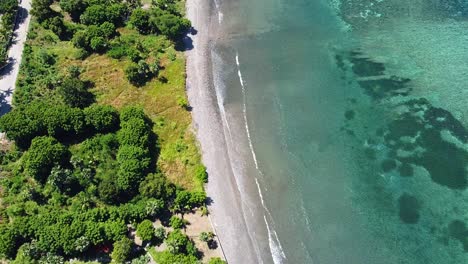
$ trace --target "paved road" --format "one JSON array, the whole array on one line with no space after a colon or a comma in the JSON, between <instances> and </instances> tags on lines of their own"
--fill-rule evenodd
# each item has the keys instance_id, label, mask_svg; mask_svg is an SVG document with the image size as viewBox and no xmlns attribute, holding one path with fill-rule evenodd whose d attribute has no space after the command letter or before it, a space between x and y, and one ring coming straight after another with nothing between
<instances>
[{"instance_id":1,"label":"paved road","mask_svg":"<svg viewBox=\"0 0 468 264\"><path fill-rule=\"evenodd\" d=\"M8 112L11 108L12 96L16 85L16 81L18 74L25 42L27 37L28 29L30 21L31 0L21 0L18 19L15 29L11 47L8 54L11 61L10 65L0 72L0 116Z\"/></svg>"}]
</instances>

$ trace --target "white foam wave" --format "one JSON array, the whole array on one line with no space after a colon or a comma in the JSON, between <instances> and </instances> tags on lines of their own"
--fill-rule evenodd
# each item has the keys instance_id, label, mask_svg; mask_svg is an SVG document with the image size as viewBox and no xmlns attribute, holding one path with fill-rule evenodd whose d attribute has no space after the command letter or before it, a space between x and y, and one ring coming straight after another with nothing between
<instances>
[{"instance_id":1,"label":"white foam wave","mask_svg":"<svg viewBox=\"0 0 468 264\"><path fill-rule=\"evenodd\" d=\"M227 130L227 136L225 132L224 135L225 139L228 145L233 146L233 142L231 130L227 117L226 111L224 105L224 96L222 84L223 82L219 79L220 77L214 70L219 67L213 67L213 72L214 83L216 98L221 117L224 124L223 128ZM241 207L243 213L244 221L247 222L245 216L249 208L246 208L243 203L245 202L243 198L243 190L241 190L241 185L237 176L241 174L241 169L234 164L238 164L233 160L233 156L231 152L231 147L228 146L227 149L229 161L231 165L231 169L235 179L236 185L238 191L242 202ZM213 50L211 52L212 63L216 65L220 63L221 59ZM253 243L254 250L256 253L259 263L262 264L261 256L260 251L257 244ZM254 235L255 231L250 229L249 225L246 225L247 231L251 241L254 241ZM250 213L252 213L250 209Z\"/></svg>"},{"instance_id":2,"label":"white foam wave","mask_svg":"<svg viewBox=\"0 0 468 264\"><path fill-rule=\"evenodd\" d=\"M214 0L215 5L218 15L218 23L221 24L223 20L224 16L224 15L221 11L220 7L219 2L218 0Z\"/></svg>"},{"instance_id":3,"label":"white foam wave","mask_svg":"<svg viewBox=\"0 0 468 264\"><path fill-rule=\"evenodd\" d=\"M239 56L236 52L236 61L238 73L239 80L241 85L243 97L243 114L245 127L249 146L255 166L260 175L264 175L263 174L259 167L258 162L251 138L247 115L246 89L243 77L240 68ZM270 228L266 215L264 213L264 218L268 233L270 250L273 260L275 264L279 264L283 263L286 258L285 254L283 250L277 234L275 230ZM257 177L255 180L260 198L261 203L263 207L267 213L270 219L272 219L271 214L266 206L264 201L262 192Z\"/></svg>"},{"instance_id":4,"label":"white foam wave","mask_svg":"<svg viewBox=\"0 0 468 264\"><path fill-rule=\"evenodd\" d=\"M239 56L237 52L236 55L236 61L240 83L242 88L243 100L243 114L245 127L248 141L249 145L256 169L261 173L262 173L259 168L257 159L256 154L254 150L253 145L250 134L250 130L249 130L247 114L246 99L246 90L244 82L240 69Z\"/></svg>"},{"instance_id":5,"label":"white foam wave","mask_svg":"<svg viewBox=\"0 0 468 264\"><path fill-rule=\"evenodd\" d=\"M285 258L284 252L279 242L277 234L275 230L271 230L266 217L264 214L264 220L267 228L269 239L269 245L274 264L281 264L286 257Z\"/></svg>"}]
</instances>

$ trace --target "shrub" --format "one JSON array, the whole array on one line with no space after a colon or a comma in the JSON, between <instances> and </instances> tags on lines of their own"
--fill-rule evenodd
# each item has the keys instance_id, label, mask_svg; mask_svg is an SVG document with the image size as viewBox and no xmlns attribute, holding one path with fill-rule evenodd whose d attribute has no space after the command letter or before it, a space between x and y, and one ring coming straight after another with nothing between
<instances>
[{"instance_id":1,"label":"shrub","mask_svg":"<svg viewBox=\"0 0 468 264\"><path fill-rule=\"evenodd\" d=\"M172 39L179 37L183 33L188 30L192 26L189 20L160 9L156 9L156 13L154 17L152 17L151 21L152 25L156 28L164 35Z\"/></svg>"},{"instance_id":2,"label":"shrub","mask_svg":"<svg viewBox=\"0 0 468 264\"><path fill-rule=\"evenodd\" d=\"M222 260L222 259L218 257L213 257L215 258L211 258L208 263L209 264L226 264L226 262Z\"/></svg>"},{"instance_id":3,"label":"shrub","mask_svg":"<svg viewBox=\"0 0 468 264\"><path fill-rule=\"evenodd\" d=\"M191 255L189 256L184 255L180 254L174 254L169 251L163 251L158 254L156 260L158 264L173 264L177 263L190 264L198 264L200 263L196 257Z\"/></svg>"},{"instance_id":4,"label":"shrub","mask_svg":"<svg viewBox=\"0 0 468 264\"><path fill-rule=\"evenodd\" d=\"M120 59L125 56L127 55L127 51L125 46L119 45L115 45L117 46L113 46L107 51L107 55L112 58L116 59Z\"/></svg>"},{"instance_id":5,"label":"shrub","mask_svg":"<svg viewBox=\"0 0 468 264\"><path fill-rule=\"evenodd\" d=\"M47 19L42 22L43 27L50 30L55 34L63 41L66 37L68 32L67 31L67 27L66 27L62 18L58 16L53 16L55 17L49 18Z\"/></svg>"},{"instance_id":6,"label":"shrub","mask_svg":"<svg viewBox=\"0 0 468 264\"><path fill-rule=\"evenodd\" d=\"M107 41L102 37L93 37L90 42L90 48L94 51L100 52L104 51L107 46Z\"/></svg>"},{"instance_id":7,"label":"shrub","mask_svg":"<svg viewBox=\"0 0 468 264\"><path fill-rule=\"evenodd\" d=\"M93 105L84 109L85 120L87 125L93 127L94 130L100 133L104 133L113 131L117 129L119 124L119 113L111 106Z\"/></svg>"},{"instance_id":8,"label":"shrub","mask_svg":"<svg viewBox=\"0 0 468 264\"><path fill-rule=\"evenodd\" d=\"M145 178L140 184L139 190L141 195L146 197L159 198L166 200L173 196L175 192L175 186L168 181L163 175L158 173L157 174L149 173Z\"/></svg>"},{"instance_id":9,"label":"shrub","mask_svg":"<svg viewBox=\"0 0 468 264\"><path fill-rule=\"evenodd\" d=\"M126 107L122 109L120 114L122 123L123 122L127 122L132 119L134 119L134 118L143 120L148 121L147 119L148 119L145 113L143 109L144 108L131 106L132 107Z\"/></svg>"},{"instance_id":10,"label":"shrub","mask_svg":"<svg viewBox=\"0 0 468 264\"><path fill-rule=\"evenodd\" d=\"M48 176L51 171L52 167L56 164L63 164L67 161L67 157L69 156L68 150L64 146L57 142L54 138L50 137L38 137L34 139L33 138L31 146L27 153L25 155L25 159L24 163L25 173L30 176L42 183L44 183Z\"/></svg>"},{"instance_id":11,"label":"shrub","mask_svg":"<svg viewBox=\"0 0 468 264\"><path fill-rule=\"evenodd\" d=\"M120 195L119 189L115 182L115 180L111 179L104 179L99 183L98 188L98 193L101 200L109 204L111 204L116 203L119 199L119 193Z\"/></svg>"},{"instance_id":12,"label":"shrub","mask_svg":"<svg viewBox=\"0 0 468 264\"><path fill-rule=\"evenodd\" d=\"M50 8L51 4L52 6L53 0L33 0L32 3L32 9L31 14L36 17L37 21L41 23L47 19L53 17L56 13Z\"/></svg>"},{"instance_id":13,"label":"shrub","mask_svg":"<svg viewBox=\"0 0 468 264\"><path fill-rule=\"evenodd\" d=\"M181 229L185 227L186 223L184 220L176 216L172 216L170 219L170 226L175 229Z\"/></svg>"},{"instance_id":14,"label":"shrub","mask_svg":"<svg viewBox=\"0 0 468 264\"><path fill-rule=\"evenodd\" d=\"M115 25L119 25L122 23L125 11L125 6L122 4L112 4L108 5L96 4L88 7L80 17L81 22L86 25L100 25L105 22L109 22Z\"/></svg>"},{"instance_id":15,"label":"shrub","mask_svg":"<svg viewBox=\"0 0 468 264\"><path fill-rule=\"evenodd\" d=\"M13 257L17 242L17 236L12 228L10 228L6 225L2 225L1 227L0 225L0 257L5 258L9 258Z\"/></svg>"},{"instance_id":16,"label":"shrub","mask_svg":"<svg viewBox=\"0 0 468 264\"><path fill-rule=\"evenodd\" d=\"M131 240L126 237L114 243L114 248L112 252L111 256L114 261L118 263L122 263L126 261L130 256L133 243Z\"/></svg>"},{"instance_id":17,"label":"shrub","mask_svg":"<svg viewBox=\"0 0 468 264\"><path fill-rule=\"evenodd\" d=\"M126 145L137 146L146 149L148 145L151 130L145 121L141 119L134 118L126 122L124 121L121 122L121 128L118 133L118 137L120 145Z\"/></svg>"},{"instance_id":18,"label":"shrub","mask_svg":"<svg viewBox=\"0 0 468 264\"><path fill-rule=\"evenodd\" d=\"M215 236L214 233L210 232L201 232L200 235L200 240L204 242L208 242L214 239Z\"/></svg>"},{"instance_id":19,"label":"shrub","mask_svg":"<svg viewBox=\"0 0 468 264\"><path fill-rule=\"evenodd\" d=\"M166 232L164 228L163 227L159 227L155 229L155 239L159 241L157 242L163 242L163 241L166 237Z\"/></svg>"},{"instance_id":20,"label":"shrub","mask_svg":"<svg viewBox=\"0 0 468 264\"><path fill-rule=\"evenodd\" d=\"M146 264L151 263L150 261L150 257L147 255L143 255L139 256L139 257L132 260L131 264Z\"/></svg>"},{"instance_id":21,"label":"shrub","mask_svg":"<svg viewBox=\"0 0 468 264\"><path fill-rule=\"evenodd\" d=\"M203 192L196 192L182 191L178 191L176 197L174 201L174 207L176 210L183 211L190 210L197 207L204 205L206 198L206 194Z\"/></svg>"},{"instance_id":22,"label":"shrub","mask_svg":"<svg viewBox=\"0 0 468 264\"><path fill-rule=\"evenodd\" d=\"M140 8L133 10L129 22L133 27L137 29L139 33L144 34L149 34L152 30L151 26L149 22L150 18L150 13L147 11Z\"/></svg>"},{"instance_id":23,"label":"shrub","mask_svg":"<svg viewBox=\"0 0 468 264\"><path fill-rule=\"evenodd\" d=\"M175 254L186 254L194 256L198 253L194 245L193 241L192 241L184 234L179 230L175 230L175 231L169 233L169 234L166 240L166 244L170 253Z\"/></svg>"},{"instance_id":24,"label":"shrub","mask_svg":"<svg viewBox=\"0 0 468 264\"><path fill-rule=\"evenodd\" d=\"M136 233L143 241L147 242L153 240L155 236L155 230L151 221L149 220L145 220L138 224Z\"/></svg>"},{"instance_id":25,"label":"shrub","mask_svg":"<svg viewBox=\"0 0 468 264\"><path fill-rule=\"evenodd\" d=\"M68 105L72 107L78 107L82 108L88 106L94 101L94 97L92 93L88 91L86 83L78 78L74 77L66 78L57 89L57 91L62 98L64 102Z\"/></svg>"},{"instance_id":26,"label":"shrub","mask_svg":"<svg viewBox=\"0 0 468 264\"><path fill-rule=\"evenodd\" d=\"M87 6L87 5L84 0L60 0L60 6L62 10L70 14L71 18L75 21L78 21L80 16L85 10Z\"/></svg>"},{"instance_id":27,"label":"shrub","mask_svg":"<svg viewBox=\"0 0 468 264\"><path fill-rule=\"evenodd\" d=\"M115 29L115 25L110 22L105 22L99 26L99 29L100 31L107 40L113 36L114 36L116 28Z\"/></svg>"},{"instance_id":28,"label":"shrub","mask_svg":"<svg viewBox=\"0 0 468 264\"><path fill-rule=\"evenodd\" d=\"M206 171L206 168L202 165L200 164L196 166L195 171L195 176L199 181L203 183L207 183L208 181L208 175Z\"/></svg>"},{"instance_id":29,"label":"shrub","mask_svg":"<svg viewBox=\"0 0 468 264\"><path fill-rule=\"evenodd\" d=\"M179 97L177 100L177 104L181 107L185 109L187 109L189 105L188 106L188 102L186 98L184 97Z\"/></svg>"}]
</instances>

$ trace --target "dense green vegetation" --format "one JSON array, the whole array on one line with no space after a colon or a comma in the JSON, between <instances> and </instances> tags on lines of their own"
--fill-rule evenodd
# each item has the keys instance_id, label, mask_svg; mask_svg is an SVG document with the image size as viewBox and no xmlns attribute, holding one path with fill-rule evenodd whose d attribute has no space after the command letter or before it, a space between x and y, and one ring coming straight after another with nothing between
<instances>
[{"instance_id":1,"label":"dense green vegetation","mask_svg":"<svg viewBox=\"0 0 468 264\"><path fill-rule=\"evenodd\" d=\"M169 96L181 98L184 90L179 80L184 78L183 71L172 71L183 66L183 61L175 55L174 44L190 24L179 12L175 2L169 0L165 5L156 4L148 11L151 28L142 35L131 28L138 26L127 21L127 17L136 17L142 10L139 1L63 0L58 3L48 0L33 0L33 20L25 49L12 111L0 118L0 129L16 144L0 149L0 258L9 259L16 263L61 263L72 258L87 260L98 259L102 261L148 263L140 248L127 236L134 229L138 237L146 243L167 243L169 251L161 252L161 263L172 263L176 260L182 260L186 263L196 263L201 256L192 239L179 230L184 224L181 218L170 217L175 213L185 213L205 204L206 196L201 186L206 180L206 173L202 165L191 134L187 133L190 115L183 109L177 106L176 99L162 100L157 96L161 105L170 101L175 112L156 114L152 112L158 105L139 104L127 98L122 105L106 102L106 95L100 93L105 85L86 64L96 59L102 62L112 61L120 66L119 76L128 77L128 83L118 83L136 94L144 92L149 83L164 87L176 83L178 89L172 89ZM155 219L170 219L176 230L168 233L162 228L153 228ZM165 126L168 121L181 123L177 125Z\"/></svg>"},{"instance_id":2,"label":"dense green vegetation","mask_svg":"<svg viewBox=\"0 0 468 264\"><path fill-rule=\"evenodd\" d=\"M8 48L10 43L9 42L15 22L16 12L18 8L18 0L2 0L0 3L0 15L1 19L0 20L0 68L6 63L7 55Z\"/></svg>"}]
</instances>

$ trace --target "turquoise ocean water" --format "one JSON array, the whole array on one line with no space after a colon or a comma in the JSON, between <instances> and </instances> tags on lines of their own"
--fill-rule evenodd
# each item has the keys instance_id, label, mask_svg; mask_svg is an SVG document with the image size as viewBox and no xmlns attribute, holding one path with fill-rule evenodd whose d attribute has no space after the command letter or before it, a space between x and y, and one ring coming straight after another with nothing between
<instances>
[{"instance_id":1,"label":"turquoise ocean water","mask_svg":"<svg viewBox=\"0 0 468 264\"><path fill-rule=\"evenodd\" d=\"M266 213L264 218L268 226L269 242L258 251L268 251L275 263L468 263L468 182L467 178L468 148L468 2L461 0L341 0L252 0L221 1L216 0L221 36L214 42L213 51L222 63L215 70L222 87L223 106L228 113L228 122L242 124L237 127L247 130L248 151L245 157L249 177L255 177Z\"/></svg>"}]
</instances>

